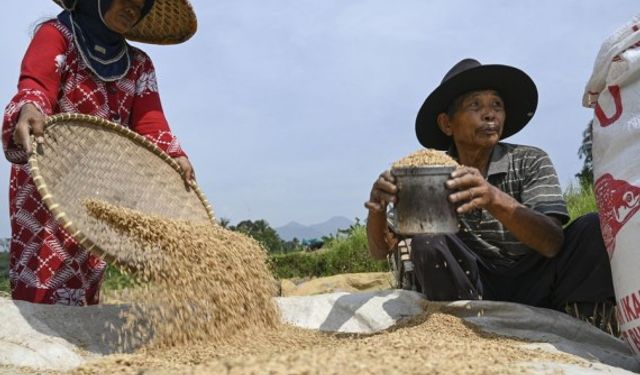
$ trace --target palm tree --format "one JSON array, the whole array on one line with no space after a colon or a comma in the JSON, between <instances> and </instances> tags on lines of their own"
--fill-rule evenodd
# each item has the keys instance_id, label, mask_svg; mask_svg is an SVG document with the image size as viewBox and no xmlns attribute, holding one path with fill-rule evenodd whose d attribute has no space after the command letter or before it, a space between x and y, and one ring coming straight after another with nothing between
<instances>
[{"instance_id":1,"label":"palm tree","mask_svg":"<svg viewBox=\"0 0 640 375\"><path fill-rule=\"evenodd\" d=\"M230 223L230 219L222 217L218 219L218 224L223 228L228 228Z\"/></svg>"}]
</instances>

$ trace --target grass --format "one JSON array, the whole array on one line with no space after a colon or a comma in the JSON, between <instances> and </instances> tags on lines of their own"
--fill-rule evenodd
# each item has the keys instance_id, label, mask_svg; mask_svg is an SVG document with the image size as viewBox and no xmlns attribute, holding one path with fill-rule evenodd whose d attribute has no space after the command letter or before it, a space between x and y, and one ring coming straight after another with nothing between
<instances>
[{"instance_id":1,"label":"grass","mask_svg":"<svg viewBox=\"0 0 640 375\"><path fill-rule=\"evenodd\" d=\"M356 226L349 232L347 236L333 239L323 246L323 250L313 253L298 252L271 256L271 267L275 276L280 278L307 277L311 276L316 277L328 276L342 273L387 271L388 266L386 261L375 261L369 256L367 247L366 228L362 226ZM587 213L597 211L593 189L589 187L577 187L572 185L568 187L564 194L571 221Z\"/></svg>"},{"instance_id":2,"label":"grass","mask_svg":"<svg viewBox=\"0 0 640 375\"><path fill-rule=\"evenodd\" d=\"M127 274L122 272L112 265L108 265L106 270L102 288L104 290L119 290L130 287L134 286L137 284L133 277Z\"/></svg>"},{"instance_id":3,"label":"grass","mask_svg":"<svg viewBox=\"0 0 640 375\"><path fill-rule=\"evenodd\" d=\"M8 252L4 253L0 253L0 292L4 292L8 293L10 291L8 270L9 254Z\"/></svg>"},{"instance_id":4,"label":"grass","mask_svg":"<svg viewBox=\"0 0 640 375\"><path fill-rule=\"evenodd\" d=\"M366 230L364 226L359 225L351 228L347 235L332 239L325 243L322 249L314 252L298 252L283 254L275 254L270 257L270 265L275 277L280 278L309 277L322 277L345 273L388 271L388 262L374 260L368 253Z\"/></svg>"},{"instance_id":5,"label":"grass","mask_svg":"<svg viewBox=\"0 0 640 375\"><path fill-rule=\"evenodd\" d=\"M572 221L578 217L590 212L597 212L597 209L594 192L592 186L580 186L570 185L564 193L564 196L571 220Z\"/></svg>"},{"instance_id":6,"label":"grass","mask_svg":"<svg viewBox=\"0 0 640 375\"><path fill-rule=\"evenodd\" d=\"M386 261L376 261L369 256L367 247L366 230L364 226L358 225L351 228L347 235L332 239L326 243L321 250L313 252L299 252L283 254L277 254L270 256L270 266L275 276L279 278L306 277L320 277L343 273L387 271L388 267ZM597 211L592 187L569 186L564 195L569 213L572 220L584 214ZM110 265L106 271L103 290L117 290L136 285L132 277L122 273ZM9 292L8 269L8 253L0 253L0 292Z\"/></svg>"}]
</instances>

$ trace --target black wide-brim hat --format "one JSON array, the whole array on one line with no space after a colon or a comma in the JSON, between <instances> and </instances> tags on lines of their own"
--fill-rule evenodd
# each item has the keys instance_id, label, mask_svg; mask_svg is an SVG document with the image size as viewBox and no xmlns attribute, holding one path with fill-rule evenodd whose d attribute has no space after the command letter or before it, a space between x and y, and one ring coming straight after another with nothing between
<instances>
[{"instance_id":1,"label":"black wide-brim hat","mask_svg":"<svg viewBox=\"0 0 640 375\"><path fill-rule=\"evenodd\" d=\"M514 135L524 127L534 115L537 106L538 98L537 89L532 79L523 71L513 67L504 65L483 65L475 59L464 59L449 70L438 87L429 95L418 112L415 129L418 140L424 147L442 150L446 150L450 147L452 139L441 131L437 124L437 115L446 111L453 101L460 96L471 91L484 90L496 90L504 101L506 116L501 139Z\"/></svg>"}]
</instances>

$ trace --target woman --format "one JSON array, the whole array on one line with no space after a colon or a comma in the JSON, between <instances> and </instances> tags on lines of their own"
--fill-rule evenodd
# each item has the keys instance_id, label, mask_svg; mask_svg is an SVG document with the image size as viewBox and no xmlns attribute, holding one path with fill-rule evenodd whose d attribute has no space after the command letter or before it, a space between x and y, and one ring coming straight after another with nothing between
<instances>
[{"instance_id":1,"label":"woman","mask_svg":"<svg viewBox=\"0 0 640 375\"><path fill-rule=\"evenodd\" d=\"M182 168L185 181L195 178L191 164L170 130L161 107L153 64L145 53L127 43L126 39L159 44L181 43L191 37L196 31L196 19L188 0L56 0L64 9L57 17L40 25L23 59L17 93L7 107L4 116L2 139L6 158L12 163L10 186L10 215L12 230L10 249L10 283L13 298L38 303L76 305L98 304L99 292L106 265L104 261L81 248L70 235L61 228L44 205L30 175L27 159L32 150L30 136L42 143L44 117L57 113L72 112L98 116L121 124L145 136L175 159Z\"/></svg>"}]
</instances>

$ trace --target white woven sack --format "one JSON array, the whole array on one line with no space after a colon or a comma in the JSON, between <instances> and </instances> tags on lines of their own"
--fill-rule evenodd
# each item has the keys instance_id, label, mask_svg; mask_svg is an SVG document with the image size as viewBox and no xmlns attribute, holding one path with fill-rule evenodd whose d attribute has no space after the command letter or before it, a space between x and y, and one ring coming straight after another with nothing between
<instances>
[{"instance_id":1,"label":"white woven sack","mask_svg":"<svg viewBox=\"0 0 640 375\"><path fill-rule=\"evenodd\" d=\"M616 297L618 318L623 336L636 354L640 355L640 173L640 16L636 16L605 40L596 59L593 73L586 87L582 104L594 108L593 129L593 162L596 198L600 215L603 236L611 262Z\"/></svg>"}]
</instances>

